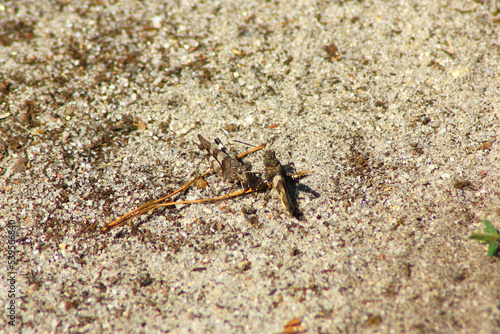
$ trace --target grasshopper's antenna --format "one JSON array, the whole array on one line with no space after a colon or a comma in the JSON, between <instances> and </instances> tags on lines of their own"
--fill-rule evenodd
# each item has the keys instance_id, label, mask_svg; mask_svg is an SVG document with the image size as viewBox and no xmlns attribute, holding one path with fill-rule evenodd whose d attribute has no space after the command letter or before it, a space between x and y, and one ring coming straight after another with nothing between
<instances>
[{"instance_id":1,"label":"grasshopper's antenna","mask_svg":"<svg viewBox=\"0 0 500 334\"><path fill-rule=\"evenodd\" d=\"M254 145L241 141L237 140L232 140L235 142L243 144L254 148L258 146Z\"/></svg>"},{"instance_id":2,"label":"grasshopper's antenna","mask_svg":"<svg viewBox=\"0 0 500 334\"><path fill-rule=\"evenodd\" d=\"M237 140L233 140L233 142L235 142L243 144L254 148L258 147L257 145L253 145L242 141ZM275 136L271 138L269 142L269 146L272 146L274 142L278 137L279 136Z\"/></svg>"}]
</instances>

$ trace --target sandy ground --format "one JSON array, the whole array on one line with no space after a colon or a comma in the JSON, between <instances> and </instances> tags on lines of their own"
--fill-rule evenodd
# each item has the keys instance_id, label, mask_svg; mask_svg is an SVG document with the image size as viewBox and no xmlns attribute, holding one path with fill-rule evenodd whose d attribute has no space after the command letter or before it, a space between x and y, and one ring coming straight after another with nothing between
<instances>
[{"instance_id":1,"label":"sandy ground","mask_svg":"<svg viewBox=\"0 0 500 334\"><path fill-rule=\"evenodd\" d=\"M495 1L300 1L202 1L198 2L150 1L120 3L109 1L9 1L0 3L0 233L6 250L11 221L18 233L16 264L10 271L16 275L15 298L8 297L8 258L3 256L0 301L6 305L16 300L15 326L5 325L8 331L27 333L159 333L275 333L298 330L308 333L498 333L500 329L500 271L498 259L487 257L485 245L467 239L487 218L500 228L500 156L499 143L500 107L500 26ZM311 172L300 179L295 197L304 218L300 220L287 215L274 190L216 203L162 208L103 234L105 224L151 200L165 196L211 166L197 146L199 133L210 140L218 138L237 154L250 149L237 141L270 147L289 169ZM214 173L205 179L208 187L193 187L173 199L189 200L219 196L238 189ZM245 157L255 172L263 172L262 151ZM283 327L294 318L300 325Z\"/></svg>"}]
</instances>

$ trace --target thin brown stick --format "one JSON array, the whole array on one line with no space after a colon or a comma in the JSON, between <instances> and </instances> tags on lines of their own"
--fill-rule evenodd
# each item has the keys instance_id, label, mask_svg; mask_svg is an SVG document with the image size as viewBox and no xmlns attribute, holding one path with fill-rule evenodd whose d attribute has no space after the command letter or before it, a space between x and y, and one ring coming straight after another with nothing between
<instances>
[{"instance_id":1,"label":"thin brown stick","mask_svg":"<svg viewBox=\"0 0 500 334\"><path fill-rule=\"evenodd\" d=\"M262 144L262 145L257 146L246 152L239 154L237 157L240 159L246 156L247 155L262 149L265 148L266 144Z\"/></svg>"},{"instance_id":2,"label":"thin brown stick","mask_svg":"<svg viewBox=\"0 0 500 334\"><path fill-rule=\"evenodd\" d=\"M158 204L175 195L178 193L183 191L188 188L197 180L204 177L209 174L213 172L213 169L209 169L208 171L198 176L192 180L188 182L178 189L168 195L156 200L145 203L138 208L131 211L117 219L103 228L103 231L107 231L113 228L121 225L132 219L149 211L153 210L158 207Z\"/></svg>"},{"instance_id":3,"label":"thin brown stick","mask_svg":"<svg viewBox=\"0 0 500 334\"><path fill-rule=\"evenodd\" d=\"M152 211L159 207L166 206L170 206L178 204L210 203L219 201L235 197L256 191L253 189L249 189L243 190L226 195L220 197L188 201L171 202L161 203L169 198L187 189L197 180L213 172L213 168L208 171L188 182L178 189L170 194L166 196L156 200L145 203L136 209L133 210L120 217L114 221L108 224L103 229L103 233L124 224L130 220L136 217ZM238 158L241 158L249 154L264 148L266 144L263 144L239 155Z\"/></svg>"},{"instance_id":4,"label":"thin brown stick","mask_svg":"<svg viewBox=\"0 0 500 334\"><path fill-rule=\"evenodd\" d=\"M186 204L207 203L212 203L232 198L251 193L257 191L253 188L249 188L251 189L245 189L215 198L209 198L194 200L185 201L171 202L158 204L157 208L158 207L165 206L170 206L180 204Z\"/></svg>"}]
</instances>

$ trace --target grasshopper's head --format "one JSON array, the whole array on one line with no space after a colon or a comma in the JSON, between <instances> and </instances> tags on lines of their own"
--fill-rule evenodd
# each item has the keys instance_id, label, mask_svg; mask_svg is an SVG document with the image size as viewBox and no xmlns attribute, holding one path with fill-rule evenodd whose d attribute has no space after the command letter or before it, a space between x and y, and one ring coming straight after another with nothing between
<instances>
[{"instance_id":1,"label":"grasshopper's head","mask_svg":"<svg viewBox=\"0 0 500 334\"><path fill-rule=\"evenodd\" d=\"M275 153L273 150L267 150L264 152L263 159L265 167L274 167L278 165L279 163L278 159L276 158Z\"/></svg>"}]
</instances>

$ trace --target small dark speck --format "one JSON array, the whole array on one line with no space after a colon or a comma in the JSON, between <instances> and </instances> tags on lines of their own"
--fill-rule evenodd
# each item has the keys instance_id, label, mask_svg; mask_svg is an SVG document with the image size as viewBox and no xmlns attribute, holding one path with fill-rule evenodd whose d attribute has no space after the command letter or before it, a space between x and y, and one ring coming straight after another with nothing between
<instances>
[{"instance_id":1,"label":"small dark speck","mask_svg":"<svg viewBox=\"0 0 500 334\"><path fill-rule=\"evenodd\" d=\"M462 181L458 181L453 183L453 187L457 189L463 190L466 189L473 189L473 184L469 181L466 180Z\"/></svg>"},{"instance_id":2,"label":"small dark speck","mask_svg":"<svg viewBox=\"0 0 500 334\"><path fill-rule=\"evenodd\" d=\"M303 252L299 251L301 250L299 249L295 247L295 248L292 249L291 254L293 256L297 256L301 254Z\"/></svg>"},{"instance_id":3,"label":"small dark speck","mask_svg":"<svg viewBox=\"0 0 500 334\"><path fill-rule=\"evenodd\" d=\"M150 274L147 274L140 278L139 285L142 287L148 286L152 284L153 283L153 279L150 276Z\"/></svg>"},{"instance_id":4,"label":"small dark speck","mask_svg":"<svg viewBox=\"0 0 500 334\"><path fill-rule=\"evenodd\" d=\"M453 277L453 281L456 283L459 283L463 281L467 278L467 276L466 272L462 272Z\"/></svg>"},{"instance_id":5,"label":"small dark speck","mask_svg":"<svg viewBox=\"0 0 500 334\"><path fill-rule=\"evenodd\" d=\"M192 270L192 271L197 272L204 271L208 269L205 267L194 267Z\"/></svg>"},{"instance_id":6,"label":"small dark speck","mask_svg":"<svg viewBox=\"0 0 500 334\"><path fill-rule=\"evenodd\" d=\"M331 220L325 220L323 223L323 224L325 227L329 227L334 225L334 222Z\"/></svg>"}]
</instances>

